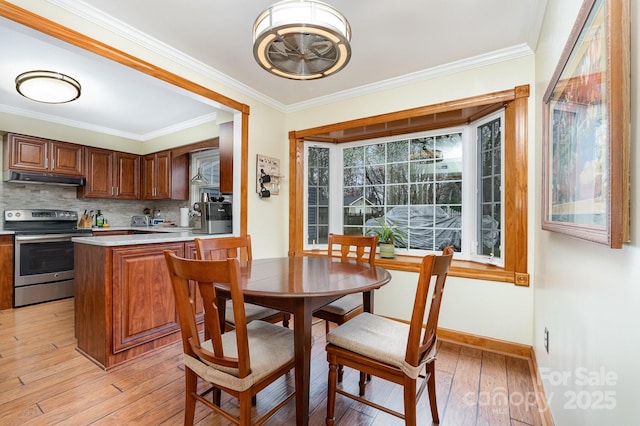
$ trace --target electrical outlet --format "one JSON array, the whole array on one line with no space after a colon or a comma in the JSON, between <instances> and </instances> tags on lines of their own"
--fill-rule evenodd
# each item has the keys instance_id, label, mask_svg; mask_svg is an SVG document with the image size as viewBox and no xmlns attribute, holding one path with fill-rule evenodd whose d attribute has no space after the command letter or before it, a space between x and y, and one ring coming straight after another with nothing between
<instances>
[{"instance_id":1,"label":"electrical outlet","mask_svg":"<svg viewBox=\"0 0 640 426\"><path fill-rule=\"evenodd\" d=\"M547 327L545 327L544 332L544 347L547 353L549 353L549 331Z\"/></svg>"}]
</instances>

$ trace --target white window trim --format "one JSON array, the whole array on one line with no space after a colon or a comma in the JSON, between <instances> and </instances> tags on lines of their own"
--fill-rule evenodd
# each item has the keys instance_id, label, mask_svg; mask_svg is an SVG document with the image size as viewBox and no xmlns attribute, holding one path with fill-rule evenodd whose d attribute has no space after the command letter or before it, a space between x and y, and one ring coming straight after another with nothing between
<instances>
[{"instance_id":1,"label":"white window trim","mask_svg":"<svg viewBox=\"0 0 640 426\"><path fill-rule=\"evenodd\" d=\"M311 250L326 249L328 244L315 244L309 243L308 226L308 205L307 203L309 195L308 182L308 170L309 148L314 148L318 147L323 148L328 148L330 155L330 164L329 176L332 177L331 169L334 159L334 144L315 142L305 142L304 147L304 177L305 175L303 192L304 194L304 226L304 242L303 246L305 250ZM338 229L333 227L331 210L329 210L329 229ZM333 201L334 193L339 191L330 191L329 194L330 198L329 200L330 206ZM335 183L330 179L329 186L330 189L334 187Z\"/></svg>"},{"instance_id":2,"label":"white window trim","mask_svg":"<svg viewBox=\"0 0 640 426\"><path fill-rule=\"evenodd\" d=\"M501 120L501 130L500 134L501 138L501 187L501 223L500 238L501 256L491 258L477 253L477 247L479 243L477 239L478 232L477 223L473 223L473 231L471 241L469 245L472 249L469 259L473 261L504 267L505 227L505 219L504 180L505 172L504 168L505 164L505 134L504 130L505 124L504 109L489 115L481 118L469 124L471 138L476 138L475 142L469 145L473 146L475 151L474 156L476 160L472 161L474 168L476 187L473 193L474 198L472 204L476 210L473 217L470 216L470 220L478 217L479 201L480 194L478 184L480 181L480 173L477 168L478 164L478 154L479 144L477 138L478 127L483 125L498 118Z\"/></svg>"},{"instance_id":3,"label":"white window trim","mask_svg":"<svg viewBox=\"0 0 640 426\"><path fill-rule=\"evenodd\" d=\"M504 251L501 250L502 256L491 259L486 256L477 255L477 219L479 212L479 201L478 184L479 180L477 128L482 125L497 118L501 118L501 163L502 189L504 188L504 123L504 109L464 126L459 126L437 129L429 131L412 133L338 144L314 142L305 142L304 169L305 182L304 187L304 231L308 230L308 210L307 206L308 194L308 147L324 147L329 148L330 156L330 183L329 200L330 206L340 206L340 208L332 207L329 211L329 232L339 232L343 227L343 217L341 213L342 203L343 161L342 150L350 147L392 142L399 140L433 136L445 133L462 133L463 177L462 185L464 213L462 217L462 227L461 252L455 253L456 259L476 261L480 263L488 263L498 266L504 266ZM504 190L501 190L501 237L500 246L504 248L505 227L504 216ZM431 252L423 250L400 249L396 248L397 254L418 255L424 255ZM304 250L326 249L326 244L308 244L309 237L305 234L304 243ZM475 185L468 185L472 178ZM338 167L338 172L334 172L334 167Z\"/></svg>"},{"instance_id":4,"label":"white window trim","mask_svg":"<svg viewBox=\"0 0 640 426\"><path fill-rule=\"evenodd\" d=\"M219 148L211 148L201 151L192 153L190 160L190 172L189 176L195 176L199 167L200 167L203 162L213 159L215 157L219 157ZM200 201L200 189L203 188L212 187L209 185L198 185L190 184L190 205L194 205L192 204ZM218 183L218 190L219 188L219 181Z\"/></svg>"}]
</instances>

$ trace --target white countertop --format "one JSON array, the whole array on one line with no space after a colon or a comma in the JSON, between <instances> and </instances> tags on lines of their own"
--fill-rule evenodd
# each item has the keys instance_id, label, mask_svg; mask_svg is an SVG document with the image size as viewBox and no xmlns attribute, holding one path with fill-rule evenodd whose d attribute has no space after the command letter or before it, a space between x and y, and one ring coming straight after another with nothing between
<instances>
[{"instance_id":1,"label":"white countertop","mask_svg":"<svg viewBox=\"0 0 640 426\"><path fill-rule=\"evenodd\" d=\"M169 226L120 226L98 227L95 226L90 229L95 232L104 232L125 230L128 231L137 231L160 232L181 232L193 230L198 228L189 227Z\"/></svg>"},{"instance_id":2,"label":"white countertop","mask_svg":"<svg viewBox=\"0 0 640 426\"><path fill-rule=\"evenodd\" d=\"M74 243L78 243L108 247L115 246L162 243L181 242L192 241L196 238L216 238L232 236L231 234L206 234L195 232L191 229L167 228L143 227L111 227L101 230L105 231L114 230L138 230L158 232L157 233L110 236L78 237L71 238Z\"/></svg>"}]
</instances>

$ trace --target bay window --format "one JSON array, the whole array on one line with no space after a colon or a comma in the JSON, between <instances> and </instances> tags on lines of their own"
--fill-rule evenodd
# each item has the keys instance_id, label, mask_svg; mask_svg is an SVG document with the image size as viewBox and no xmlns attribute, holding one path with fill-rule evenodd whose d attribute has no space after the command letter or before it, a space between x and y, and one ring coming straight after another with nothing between
<instances>
[{"instance_id":1,"label":"bay window","mask_svg":"<svg viewBox=\"0 0 640 426\"><path fill-rule=\"evenodd\" d=\"M404 249L398 250L394 259L377 258L376 263L388 269L417 271L423 254L440 251L443 245L452 245L457 249L449 275L506 282L526 286L530 283L527 268L528 175L527 128L529 85L524 85L503 91L290 132L290 152L289 255L325 255L328 232L363 235L374 225L376 218L392 220L405 227L408 236Z\"/></svg>"},{"instance_id":2,"label":"bay window","mask_svg":"<svg viewBox=\"0 0 640 426\"><path fill-rule=\"evenodd\" d=\"M306 200L305 211L306 249L326 247L328 232L350 235L366 235L383 220L399 227L407 237L397 252L416 255L442 251L446 246L453 245L457 258L501 264L502 206L502 133L503 112L498 112L480 121L468 125L417 133L339 144L306 143Z\"/></svg>"}]
</instances>

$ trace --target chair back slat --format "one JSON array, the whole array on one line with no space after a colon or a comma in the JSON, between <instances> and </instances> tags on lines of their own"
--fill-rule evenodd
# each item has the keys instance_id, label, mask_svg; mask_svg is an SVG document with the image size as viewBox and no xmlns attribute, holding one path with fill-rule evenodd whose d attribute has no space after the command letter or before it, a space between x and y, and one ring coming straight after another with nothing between
<instances>
[{"instance_id":1,"label":"chair back slat","mask_svg":"<svg viewBox=\"0 0 640 426\"><path fill-rule=\"evenodd\" d=\"M334 257L334 245L339 245L339 256L342 262L348 262L354 259L357 264L369 263L373 267L374 263L378 237L376 236L350 236L330 233L328 237L328 253L329 257ZM355 257L350 254L354 253Z\"/></svg>"},{"instance_id":2,"label":"chair back slat","mask_svg":"<svg viewBox=\"0 0 640 426\"><path fill-rule=\"evenodd\" d=\"M250 364L243 294L238 284L240 273L238 259L212 260L196 260L180 258L168 250L164 252L171 278L185 353L207 362L227 367L238 369L239 377L246 377L250 371ZM240 320L236 322L236 339L238 358L225 356L222 343L222 332L224 325L220 323L220 317L217 309L215 283L229 285L235 315ZM212 344L213 352L203 347L198 331L195 313L195 301L189 291L189 280L196 283L203 301L205 316L204 326Z\"/></svg>"},{"instance_id":3,"label":"chair back slat","mask_svg":"<svg viewBox=\"0 0 640 426\"><path fill-rule=\"evenodd\" d=\"M198 259L207 260L211 260L232 258L236 258L243 262L248 260L252 260L252 252L251 239L249 235L244 236L219 238L195 238L196 254Z\"/></svg>"},{"instance_id":4,"label":"chair back slat","mask_svg":"<svg viewBox=\"0 0 640 426\"><path fill-rule=\"evenodd\" d=\"M424 257L421 266L410 326L410 329L405 360L409 365L417 366L428 356L436 342L436 334L440 309L444 287L453 256L453 247L449 246L444 249L442 255L428 255ZM432 280L434 284L428 311L427 306L429 292ZM424 326L425 313L427 317L426 326Z\"/></svg>"}]
</instances>

